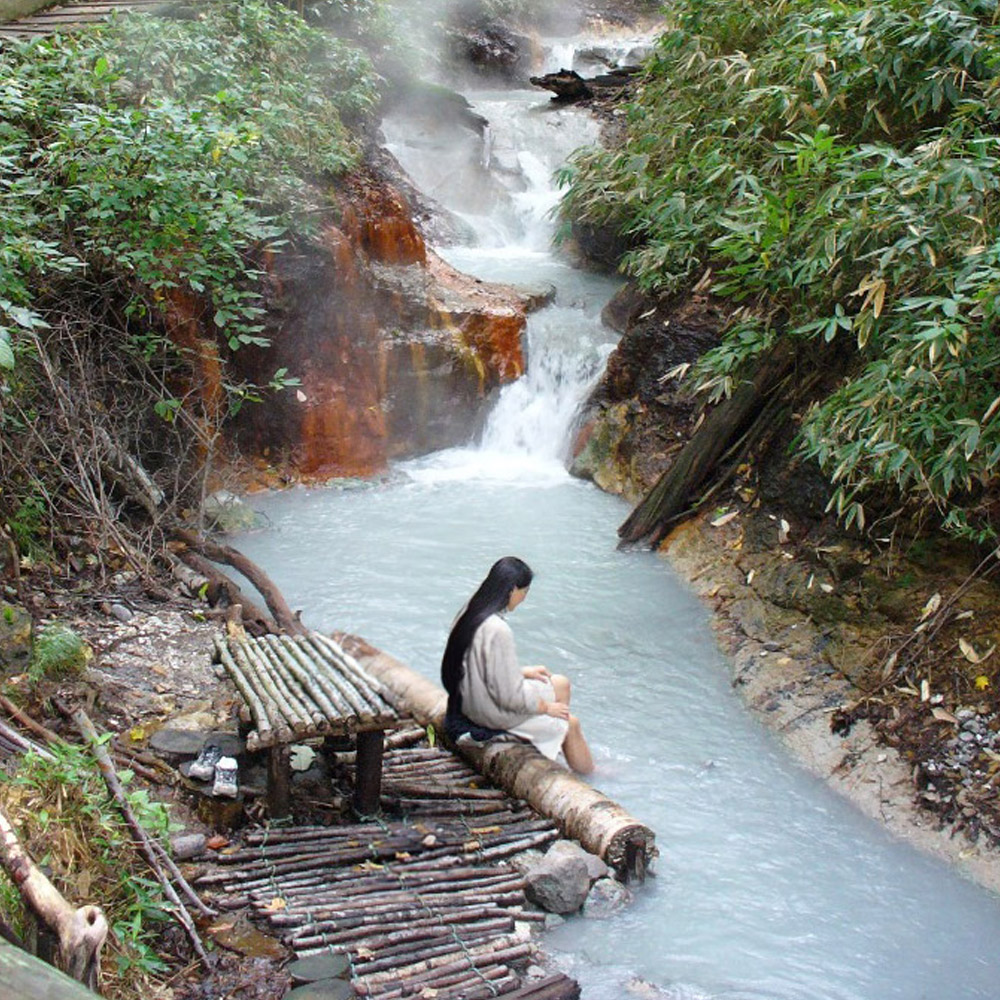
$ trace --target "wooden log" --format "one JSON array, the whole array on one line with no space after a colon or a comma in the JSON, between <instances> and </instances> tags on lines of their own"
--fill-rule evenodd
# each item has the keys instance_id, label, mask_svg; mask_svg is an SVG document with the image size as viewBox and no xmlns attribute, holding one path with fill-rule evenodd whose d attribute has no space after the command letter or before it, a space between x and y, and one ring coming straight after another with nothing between
<instances>
[{"instance_id":1,"label":"wooden log","mask_svg":"<svg viewBox=\"0 0 1000 1000\"><path fill-rule=\"evenodd\" d=\"M12 752L22 754L33 752L46 759L54 760L52 753L40 745L22 735L4 723L0 721L0 736Z\"/></svg>"},{"instance_id":2,"label":"wooden log","mask_svg":"<svg viewBox=\"0 0 1000 1000\"><path fill-rule=\"evenodd\" d=\"M261 686L258 690L258 694L268 697L283 718L286 725L296 736L301 736L311 730L311 723L302 713L301 704L295 693L288 686L281 674L274 671L269 659L265 658L254 641L230 641L230 647L238 663L246 669L249 665L253 672L252 676Z\"/></svg>"},{"instance_id":3,"label":"wooden log","mask_svg":"<svg viewBox=\"0 0 1000 1000\"><path fill-rule=\"evenodd\" d=\"M560 973L524 986L513 992L505 994L506 1000L579 1000L580 994L580 985L564 974Z\"/></svg>"},{"instance_id":4,"label":"wooden log","mask_svg":"<svg viewBox=\"0 0 1000 1000\"><path fill-rule=\"evenodd\" d=\"M269 662L273 675L281 677L299 711L310 724L310 732L314 734L323 734L329 731L328 715L317 702L308 684L304 684L301 679L280 654L275 646L266 641L268 637L263 637L255 642L257 653Z\"/></svg>"},{"instance_id":5,"label":"wooden log","mask_svg":"<svg viewBox=\"0 0 1000 1000\"><path fill-rule=\"evenodd\" d=\"M240 694L250 709L256 729L253 746L248 736L247 746L250 751L262 745L269 745L273 740L272 727L265 708L254 688L243 674L224 643L217 639L215 643L217 657L226 669Z\"/></svg>"},{"instance_id":6,"label":"wooden log","mask_svg":"<svg viewBox=\"0 0 1000 1000\"><path fill-rule=\"evenodd\" d=\"M228 565L235 569L247 579L264 599L279 627L290 634L303 634L306 630L299 620L297 615L292 612L281 593L266 574L252 561L244 555L231 547L217 544L186 529L179 529L176 533L177 537L193 550L211 560Z\"/></svg>"},{"instance_id":7,"label":"wooden log","mask_svg":"<svg viewBox=\"0 0 1000 1000\"><path fill-rule=\"evenodd\" d=\"M334 639L321 633L313 633L313 640L321 646L326 652L352 679L355 684L366 696L375 710L394 714L388 694L377 678L368 673L353 655L349 653Z\"/></svg>"},{"instance_id":8,"label":"wooden log","mask_svg":"<svg viewBox=\"0 0 1000 1000\"><path fill-rule=\"evenodd\" d=\"M256 705L262 709L262 716L255 715L254 720L257 724L258 746L267 746L277 743L288 743L291 738L291 730L287 723L287 719L277 700L277 695L268 684L266 678L261 677L252 661L248 658L240 642L235 642L228 645L231 655L245 681L254 691ZM266 730L270 736L270 742L265 742L265 733L260 724L262 718L267 723ZM247 741L247 749L254 749L249 735Z\"/></svg>"},{"instance_id":9,"label":"wooden log","mask_svg":"<svg viewBox=\"0 0 1000 1000\"><path fill-rule=\"evenodd\" d=\"M71 715L81 734L90 746L102 775L137 845L159 882L167 898L173 907L176 918L186 932L194 950L205 966L209 966L209 960L190 914L171 883L171 877L188 897L204 915L215 915L213 910L206 906L194 892L163 846L153 839L138 822L132 810L108 752L87 714L81 708ZM171 874L169 879L165 869Z\"/></svg>"},{"instance_id":10,"label":"wooden log","mask_svg":"<svg viewBox=\"0 0 1000 1000\"><path fill-rule=\"evenodd\" d=\"M7 942L0 940L0 979L5 995L14 998L43 998L47 1000L94 1000L95 993L73 978Z\"/></svg>"},{"instance_id":11,"label":"wooden log","mask_svg":"<svg viewBox=\"0 0 1000 1000\"><path fill-rule=\"evenodd\" d=\"M173 572L190 588L195 586L197 595L204 584L188 574L177 572L180 562L209 585L205 595L213 606L225 607L227 610L238 607L243 622L249 630L255 633L265 633L279 630L278 624L270 614L255 601L246 595L236 582L220 571L216 565L202 555L192 551L181 551L172 563Z\"/></svg>"},{"instance_id":12,"label":"wooden log","mask_svg":"<svg viewBox=\"0 0 1000 1000\"><path fill-rule=\"evenodd\" d=\"M318 735L317 725L323 721L322 713L316 711L316 719L312 718L315 706L296 679L284 666L279 658L273 655L267 644L249 639L243 644L248 656L252 657L257 665L267 671L267 675L282 694L291 711L289 721L296 736L311 735Z\"/></svg>"},{"instance_id":13,"label":"wooden log","mask_svg":"<svg viewBox=\"0 0 1000 1000\"><path fill-rule=\"evenodd\" d=\"M338 664L329 657L323 648L314 642L314 636L309 636L302 640L304 652L307 649L315 670L334 685L350 709L349 715L354 715L361 719L371 721L374 717L370 707L351 682L341 672Z\"/></svg>"},{"instance_id":14,"label":"wooden log","mask_svg":"<svg viewBox=\"0 0 1000 1000\"><path fill-rule=\"evenodd\" d=\"M58 744L62 742L61 738L54 732L35 720L4 695L0 694L0 705L12 719L48 743Z\"/></svg>"},{"instance_id":15,"label":"wooden log","mask_svg":"<svg viewBox=\"0 0 1000 1000\"><path fill-rule=\"evenodd\" d=\"M308 692L328 720L338 719L345 715L344 704L339 697L339 693L328 681L313 670L312 665L302 654L301 646L286 636L266 636L265 640L276 654L281 657L286 666Z\"/></svg>"},{"instance_id":16,"label":"wooden log","mask_svg":"<svg viewBox=\"0 0 1000 1000\"><path fill-rule=\"evenodd\" d=\"M625 809L562 766L544 757L533 746L496 741L481 748L462 744L457 751L492 782L516 798L526 801L540 813L558 823L565 836L579 841L584 848L600 857L621 876L627 876L629 851L634 858L642 857L646 867L656 855L655 836L652 830L630 815ZM373 655L361 656L362 665L391 692L398 710L411 716L424 726L431 725L442 734L447 695L442 689L386 653L376 651Z\"/></svg>"},{"instance_id":17,"label":"wooden log","mask_svg":"<svg viewBox=\"0 0 1000 1000\"><path fill-rule=\"evenodd\" d=\"M288 744L278 744L270 748L268 752L267 800L269 816L273 819L278 820L286 818L291 813L291 787L290 750Z\"/></svg>"},{"instance_id":18,"label":"wooden log","mask_svg":"<svg viewBox=\"0 0 1000 1000\"><path fill-rule=\"evenodd\" d=\"M777 414L768 410L768 403L787 404L784 393L778 391L792 371L796 361L795 349L782 339L759 361L752 377L739 383L731 396L708 409L704 420L678 455L618 530L622 545L646 541L654 548L673 523L690 512L691 500L712 476L720 459L763 413L765 422L773 429Z\"/></svg>"}]
</instances>

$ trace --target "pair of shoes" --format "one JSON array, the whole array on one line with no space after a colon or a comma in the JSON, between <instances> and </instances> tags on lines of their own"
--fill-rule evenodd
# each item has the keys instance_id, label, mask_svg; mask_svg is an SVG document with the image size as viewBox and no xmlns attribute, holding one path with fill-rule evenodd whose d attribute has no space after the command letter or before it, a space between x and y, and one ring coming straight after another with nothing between
<instances>
[{"instance_id":1,"label":"pair of shoes","mask_svg":"<svg viewBox=\"0 0 1000 1000\"><path fill-rule=\"evenodd\" d=\"M208 743L203 748L199 755L189 766L188 775L196 780L205 781L213 781L212 795L234 797L238 794L237 774L238 764L235 758L224 755L222 748L215 743Z\"/></svg>"}]
</instances>

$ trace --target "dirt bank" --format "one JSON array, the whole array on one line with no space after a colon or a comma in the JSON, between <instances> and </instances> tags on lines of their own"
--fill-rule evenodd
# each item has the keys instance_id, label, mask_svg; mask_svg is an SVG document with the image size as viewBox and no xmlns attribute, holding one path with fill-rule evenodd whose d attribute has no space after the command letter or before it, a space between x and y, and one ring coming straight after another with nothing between
<instances>
[{"instance_id":1,"label":"dirt bank","mask_svg":"<svg viewBox=\"0 0 1000 1000\"><path fill-rule=\"evenodd\" d=\"M800 761L898 836L951 861L981 884L1000 891L1000 815L994 781L1000 767L999 660L992 651L1000 644L1000 592L987 573L975 573L983 554L939 534L914 532L900 518L888 517L865 535L843 531L826 509L831 489L815 467L793 458L796 419L734 470L693 517L674 528L660 548L713 609L720 645L733 663L733 684ZM701 402L683 383L669 376L714 344L727 316L725 303L700 294L669 302L652 302L627 288L605 310L606 320L624 333L581 418L573 470L608 490L638 501L670 466L703 419Z\"/></svg>"}]
</instances>

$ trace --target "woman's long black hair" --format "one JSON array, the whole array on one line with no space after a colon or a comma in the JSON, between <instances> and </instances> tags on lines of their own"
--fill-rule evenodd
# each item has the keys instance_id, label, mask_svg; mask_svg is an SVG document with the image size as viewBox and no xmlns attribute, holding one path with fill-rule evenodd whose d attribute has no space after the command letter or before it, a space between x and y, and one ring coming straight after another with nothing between
<instances>
[{"instance_id":1,"label":"woman's long black hair","mask_svg":"<svg viewBox=\"0 0 1000 1000\"><path fill-rule=\"evenodd\" d=\"M528 587L533 579L533 572L523 560L512 556L506 556L496 561L451 630L442 659L441 672L442 683L449 695L448 708L449 715L461 713L460 684L464 670L463 662L465 654L479 625L491 615L506 608L513 589Z\"/></svg>"}]
</instances>

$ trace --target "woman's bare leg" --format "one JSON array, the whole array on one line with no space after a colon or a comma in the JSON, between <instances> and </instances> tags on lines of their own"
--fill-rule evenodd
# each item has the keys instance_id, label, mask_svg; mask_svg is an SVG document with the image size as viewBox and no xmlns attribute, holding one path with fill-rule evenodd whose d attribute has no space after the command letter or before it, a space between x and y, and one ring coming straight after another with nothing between
<instances>
[{"instance_id":1,"label":"woman's bare leg","mask_svg":"<svg viewBox=\"0 0 1000 1000\"><path fill-rule=\"evenodd\" d=\"M555 674L549 677L555 693L555 700L569 706L571 694L571 682L567 676Z\"/></svg>"},{"instance_id":2,"label":"woman's bare leg","mask_svg":"<svg viewBox=\"0 0 1000 1000\"><path fill-rule=\"evenodd\" d=\"M594 762L588 745L584 737L580 723L577 717L571 714L569 718L569 729L562 745L562 750L567 761L572 770L580 774L588 775L594 771Z\"/></svg>"}]
</instances>

